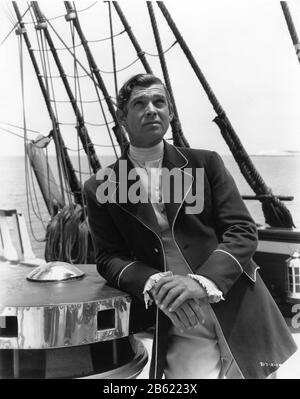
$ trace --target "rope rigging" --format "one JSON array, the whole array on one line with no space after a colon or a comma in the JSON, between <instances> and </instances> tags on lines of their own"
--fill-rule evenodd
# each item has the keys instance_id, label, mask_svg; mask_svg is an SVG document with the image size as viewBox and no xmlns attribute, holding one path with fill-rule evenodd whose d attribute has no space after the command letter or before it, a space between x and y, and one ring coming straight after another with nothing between
<instances>
[{"instance_id":1,"label":"rope rigging","mask_svg":"<svg viewBox=\"0 0 300 399\"><path fill-rule=\"evenodd\" d=\"M25 165L25 179L27 211L28 213L30 229L32 235L35 241L41 242L45 240L36 237L33 228L32 224L30 208L30 203L34 213L37 218L41 223L45 230L45 226L42 219L34 185L32 186L33 188L36 203L37 207L37 211L36 211L33 203L31 187L30 177L32 178L32 174L29 178L29 169L32 173L32 170L28 166L28 158L25 156L24 161ZM26 141L28 140L27 136L25 102L24 77L23 49L23 42L21 34L19 37L19 54L21 86L22 110L23 117L24 135L24 145L25 153L26 155Z\"/></svg>"},{"instance_id":2,"label":"rope rigging","mask_svg":"<svg viewBox=\"0 0 300 399\"><path fill-rule=\"evenodd\" d=\"M186 139L182 131L181 124L179 118L175 100L170 80L167 66L163 50L159 32L154 11L151 1L147 1L147 5L153 31L158 52L161 66L166 86L170 96L171 102L173 106L174 117L172 118L171 123L173 137L173 141L174 145L178 146L189 147L188 141Z\"/></svg>"},{"instance_id":3,"label":"rope rigging","mask_svg":"<svg viewBox=\"0 0 300 399\"><path fill-rule=\"evenodd\" d=\"M73 9L69 1L65 1L65 6L71 21L72 21L77 32L80 38L84 48L91 72L93 82L95 83L94 76L98 84L106 101L107 106L113 118L115 125L113 128L114 133L121 149L123 151L127 142L128 142L122 127L117 119L115 109L100 73L94 58L87 43L80 24L78 17L76 13ZM100 101L100 106L104 117L106 121L106 119L102 104ZM108 132L113 143L109 129L107 125ZM97 90L96 92L98 96L99 95Z\"/></svg>"},{"instance_id":4,"label":"rope rigging","mask_svg":"<svg viewBox=\"0 0 300 399\"><path fill-rule=\"evenodd\" d=\"M87 147L86 143L90 144L91 142L88 132L85 126L84 119L79 109L75 98L73 92L65 75L64 69L56 51L55 47L45 22L46 21L41 12L38 2L32 2L32 6L38 23L37 27L42 29L46 40L49 45L52 54L59 72L66 91L70 99L77 120L79 125L77 131L80 137L83 146L91 164L95 174L99 170L101 166L97 155L92 146Z\"/></svg>"},{"instance_id":5,"label":"rope rigging","mask_svg":"<svg viewBox=\"0 0 300 399\"><path fill-rule=\"evenodd\" d=\"M72 164L70 160L61 135L55 114L49 101L49 92L41 76L38 64L34 54L31 50L31 44L27 33L21 18L21 14L17 5L14 1L13 5L20 27L16 33L23 36L29 53L30 58L34 68L46 105L52 124L52 129L50 133L54 140L57 156L56 158L57 162L57 167L62 199L65 204L64 186L66 187L66 191L69 192L68 185L70 184L71 191L73 192L76 200L80 200L77 194L79 190L79 184L75 172L72 171ZM64 167L65 164L68 168Z\"/></svg>"},{"instance_id":6,"label":"rope rigging","mask_svg":"<svg viewBox=\"0 0 300 399\"><path fill-rule=\"evenodd\" d=\"M125 33L125 29L120 32L116 34L100 39L87 39L87 43L97 43L107 41L117 37ZM69 47L68 48L64 47L56 47L56 50L59 51L66 51ZM71 47L73 48L77 48L83 45L81 44L83 43L79 43L74 46ZM33 48L33 51L40 51L40 49L38 48ZM50 21L52 19L47 19L47 21ZM46 51L50 51L52 50L48 50Z\"/></svg>"},{"instance_id":7,"label":"rope rigging","mask_svg":"<svg viewBox=\"0 0 300 399\"><path fill-rule=\"evenodd\" d=\"M243 175L250 186L256 194L269 194L272 196L265 198L260 198L262 205L264 215L267 223L273 227L294 227L294 225L291 214L284 204L276 197L272 193L271 189L267 186L252 162L231 124L224 110L215 95L187 45L163 2L159 1L157 3L171 30L176 38L195 73L206 93L217 115L214 121L219 127L223 136L240 168Z\"/></svg>"}]
</instances>

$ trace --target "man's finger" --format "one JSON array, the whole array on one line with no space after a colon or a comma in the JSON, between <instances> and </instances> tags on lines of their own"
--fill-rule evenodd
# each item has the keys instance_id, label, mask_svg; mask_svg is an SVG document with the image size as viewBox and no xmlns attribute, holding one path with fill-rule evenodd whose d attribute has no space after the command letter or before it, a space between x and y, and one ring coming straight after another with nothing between
<instances>
[{"instance_id":1,"label":"man's finger","mask_svg":"<svg viewBox=\"0 0 300 399\"><path fill-rule=\"evenodd\" d=\"M174 280L174 277L172 276L167 276L165 277L161 277L155 285L154 284L153 290L153 294L156 295L164 284L166 284L166 283Z\"/></svg>"},{"instance_id":2,"label":"man's finger","mask_svg":"<svg viewBox=\"0 0 300 399\"><path fill-rule=\"evenodd\" d=\"M171 312L172 312L176 311L179 307L183 305L184 302L188 299L189 299L188 294L185 292L180 292L182 293L178 296L177 297L170 306L168 310Z\"/></svg>"},{"instance_id":3,"label":"man's finger","mask_svg":"<svg viewBox=\"0 0 300 399\"><path fill-rule=\"evenodd\" d=\"M161 309L165 308L168 309L169 307L174 301L182 292L181 288L176 286L171 288L170 288L167 293L162 300L158 300L160 299L157 296L157 304Z\"/></svg>"},{"instance_id":4,"label":"man's finger","mask_svg":"<svg viewBox=\"0 0 300 399\"><path fill-rule=\"evenodd\" d=\"M188 303L190 307L195 314L199 323L204 324L205 322L205 318L203 310L202 311L201 305L194 300L190 300Z\"/></svg>"},{"instance_id":5,"label":"man's finger","mask_svg":"<svg viewBox=\"0 0 300 399\"><path fill-rule=\"evenodd\" d=\"M177 284L176 283L176 282L172 280L166 282L162 285L160 286L159 290L154 291L153 294L155 301L159 302L158 303L162 302L165 297L171 289L175 288Z\"/></svg>"},{"instance_id":6,"label":"man's finger","mask_svg":"<svg viewBox=\"0 0 300 399\"><path fill-rule=\"evenodd\" d=\"M181 323L183 327L179 328L182 333L185 329L189 329L190 327L190 323L188 318L186 314L182 308L178 308L176 312L174 312L178 318Z\"/></svg>"},{"instance_id":7,"label":"man's finger","mask_svg":"<svg viewBox=\"0 0 300 399\"><path fill-rule=\"evenodd\" d=\"M194 311L193 310L189 305L189 301L187 301L179 308L182 309L184 311L188 319L189 323L189 328L195 327L199 322Z\"/></svg>"},{"instance_id":8,"label":"man's finger","mask_svg":"<svg viewBox=\"0 0 300 399\"><path fill-rule=\"evenodd\" d=\"M162 310L169 318L171 321L174 327L180 330L181 331L183 331L185 327L183 323L181 321L176 313L171 313L166 310Z\"/></svg>"}]
</instances>

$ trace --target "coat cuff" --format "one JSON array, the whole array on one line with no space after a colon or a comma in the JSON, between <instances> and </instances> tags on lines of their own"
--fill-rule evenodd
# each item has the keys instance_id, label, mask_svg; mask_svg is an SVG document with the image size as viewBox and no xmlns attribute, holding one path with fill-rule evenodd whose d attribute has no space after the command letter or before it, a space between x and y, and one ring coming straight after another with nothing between
<instances>
[{"instance_id":1,"label":"coat cuff","mask_svg":"<svg viewBox=\"0 0 300 399\"><path fill-rule=\"evenodd\" d=\"M222 291L220 291L214 282L210 280L203 276L194 274L188 274L189 277L197 281L200 285L205 291L207 295L209 303L216 303L224 299Z\"/></svg>"},{"instance_id":2,"label":"coat cuff","mask_svg":"<svg viewBox=\"0 0 300 399\"><path fill-rule=\"evenodd\" d=\"M145 307L147 309L150 307L153 302L153 300L150 296L150 292L151 290L154 286L160 279L160 278L174 274L170 271L166 271L168 272L163 272L154 274L148 278L144 287L143 293L144 297Z\"/></svg>"},{"instance_id":3,"label":"coat cuff","mask_svg":"<svg viewBox=\"0 0 300 399\"><path fill-rule=\"evenodd\" d=\"M214 250L207 260L196 270L196 273L205 277L213 281L222 292L226 296L228 292L236 281L243 273L243 269L239 261L231 253L219 248Z\"/></svg>"}]
</instances>

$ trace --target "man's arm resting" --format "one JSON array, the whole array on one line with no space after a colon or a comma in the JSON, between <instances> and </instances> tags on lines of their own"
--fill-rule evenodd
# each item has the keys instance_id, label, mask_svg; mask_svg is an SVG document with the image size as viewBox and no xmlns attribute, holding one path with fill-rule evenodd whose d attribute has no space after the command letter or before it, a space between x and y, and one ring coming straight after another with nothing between
<instances>
[{"instance_id":1,"label":"man's arm resting","mask_svg":"<svg viewBox=\"0 0 300 399\"><path fill-rule=\"evenodd\" d=\"M225 296L235 282L241 275L244 271L254 282L255 269L254 262L250 261L257 247L257 230L254 222L248 211L232 177L226 169L220 156L216 153L212 152L207 170L208 179L210 183L212 200L213 218L217 235L219 240L219 244L206 261L195 270L196 274L204 276L213 281Z\"/></svg>"},{"instance_id":2,"label":"man's arm resting","mask_svg":"<svg viewBox=\"0 0 300 399\"><path fill-rule=\"evenodd\" d=\"M158 272L158 270L134 258L131 254L122 236L110 214L107 208L107 204L101 204L97 201L96 194L96 180L91 180L84 186L87 204L88 221L94 249L98 273L111 285L129 293L143 301L143 288L148 278L152 275Z\"/></svg>"}]
</instances>

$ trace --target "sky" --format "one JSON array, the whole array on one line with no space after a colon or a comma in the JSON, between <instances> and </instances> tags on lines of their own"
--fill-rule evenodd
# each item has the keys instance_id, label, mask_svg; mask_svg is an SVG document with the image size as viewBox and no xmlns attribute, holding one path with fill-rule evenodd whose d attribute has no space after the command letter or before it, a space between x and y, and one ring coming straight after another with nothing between
<instances>
[{"instance_id":1,"label":"sky","mask_svg":"<svg viewBox=\"0 0 300 399\"><path fill-rule=\"evenodd\" d=\"M299 120L300 98L300 68L279 1L275 0L212 0L168 1L164 2L212 89L225 111L248 153L253 154L279 153L283 151L300 151L300 124ZM24 154L24 143L21 138L13 135L5 130L23 135L23 130L7 124L23 127L25 119L28 132L28 138L34 139L38 132L46 136L51 130L51 123L24 42L22 54L14 31L4 42L16 19L11 2L1 1L0 14L0 156ZM216 114L195 74L177 43L165 54L180 119L184 133L192 147L215 150L222 154L228 154L229 150L213 120ZM109 40L99 42L110 35L107 2L88 0L75 2L81 24L103 78L111 95L114 96L114 81L112 71L112 54ZM145 1L121 0L119 3L153 70L158 76L162 76ZM106 155L113 154L108 133L99 104L87 102L82 110L93 143L108 147L97 147L97 153ZM130 42L116 13L112 6L113 29L115 34L120 33L114 40L115 44L117 69L123 69L138 58ZM38 1L42 10L65 43L72 47L71 29L64 19L65 9L62 1ZM74 114L68 103L57 103L57 114L61 123L61 129L67 148L79 149L74 124ZM95 89L89 77L82 77L78 87L73 78L68 79L74 93L86 101L93 101L97 98ZM153 1L164 50L168 48L176 41L158 7ZM59 53L67 75L75 75L74 60L48 24L50 33L56 46L62 48ZM144 70L140 62L136 62L118 74L118 87L129 77ZM297 31L300 36L300 2L296 0L288 3ZM67 97L59 79L54 77L48 84L53 84L55 100L66 101ZM24 18L32 47L37 50L38 44L29 11ZM25 118L22 109L20 59L22 59L24 92ZM81 47L75 47L76 55L83 65L88 67ZM59 75L50 54L48 68L53 76ZM18 0L21 13L25 12L28 3ZM54 155L54 145L49 144L49 153ZM86 74L78 64L78 75ZM40 63L40 52L34 51ZM75 44L80 42L75 36ZM112 121L107 113L107 121Z\"/></svg>"}]
</instances>

